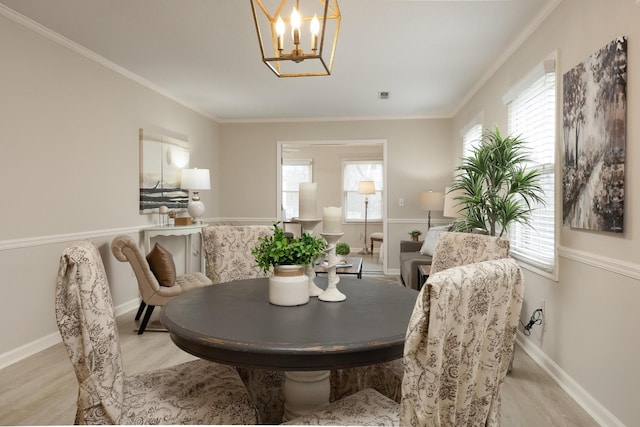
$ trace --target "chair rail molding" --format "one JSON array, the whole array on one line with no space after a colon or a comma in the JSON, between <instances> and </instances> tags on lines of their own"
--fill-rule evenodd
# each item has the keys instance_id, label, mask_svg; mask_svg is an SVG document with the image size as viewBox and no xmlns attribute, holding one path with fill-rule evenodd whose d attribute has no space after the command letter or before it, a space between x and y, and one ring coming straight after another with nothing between
<instances>
[{"instance_id":1,"label":"chair rail molding","mask_svg":"<svg viewBox=\"0 0 640 427\"><path fill-rule=\"evenodd\" d=\"M597 268L638 280L640 280L640 264L623 261L600 255L586 252L562 246L558 246L558 256L575 261Z\"/></svg>"},{"instance_id":2,"label":"chair rail molding","mask_svg":"<svg viewBox=\"0 0 640 427\"><path fill-rule=\"evenodd\" d=\"M41 236L0 241L0 251L11 250L23 248L42 246L69 242L77 240L83 240L111 236L119 234L126 234L139 232L146 227L150 227L150 223L145 225L110 229L97 230L82 232L55 235Z\"/></svg>"}]
</instances>

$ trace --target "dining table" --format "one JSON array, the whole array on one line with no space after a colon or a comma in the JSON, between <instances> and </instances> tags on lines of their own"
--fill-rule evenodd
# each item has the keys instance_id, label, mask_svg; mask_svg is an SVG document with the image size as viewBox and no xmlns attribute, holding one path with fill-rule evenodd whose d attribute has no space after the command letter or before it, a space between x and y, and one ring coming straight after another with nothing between
<instances>
[{"instance_id":1,"label":"dining table","mask_svg":"<svg viewBox=\"0 0 640 427\"><path fill-rule=\"evenodd\" d=\"M270 304L268 296L269 278L241 280L194 289L173 299L163 307L160 317L173 342L184 351L203 359L236 366L285 371L284 391L285 405L285 420L305 414L328 404L330 391L329 370L369 365L402 358L406 330L419 292L401 285L367 278L342 277L337 287L348 297L342 302L325 302L313 297L306 304L295 306L281 306ZM327 277L315 277L315 282L323 290L327 285Z\"/></svg>"}]
</instances>

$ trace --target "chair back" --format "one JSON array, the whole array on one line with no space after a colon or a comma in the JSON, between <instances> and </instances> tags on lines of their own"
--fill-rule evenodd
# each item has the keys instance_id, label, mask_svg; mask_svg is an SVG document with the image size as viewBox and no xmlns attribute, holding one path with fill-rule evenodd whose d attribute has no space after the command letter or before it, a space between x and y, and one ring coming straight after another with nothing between
<instances>
[{"instance_id":1,"label":"chair back","mask_svg":"<svg viewBox=\"0 0 640 427\"><path fill-rule=\"evenodd\" d=\"M150 302L152 297L160 292L160 284L151 270L148 262L142 251L139 248L137 243L129 236L125 235L121 235L114 238L111 245L111 249L113 254L118 261L125 262L129 262L133 270L137 280L142 300L146 302Z\"/></svg>"},{"instance_id":2,"label":"chair back","mask_svg":"<svg viewBox=\"0 0 640 427\"><path fill-rule=\"evenodd\" d=\"M448 269L430 276L419 295L408 326L404 353L405 369L402 387L401 425L477 426L500 425L500 390L510 364L523 299L524 287L521 269L512 258L497 259Z\"/></svg>"},{"instance_id":3,"label":"chair back","mask_svg":"<svg viewBox=\"0 0 640 427\"><path fill-rule=\"evenodd\" d=\"M74 368L79 385L79 392L77 402L76 424L118 424L121 417L124 397L124 375L115 316L109 287L101 256L93 244L85 241L76 241L63 251L60 261L56 286L55 310L58 327L64 343Z\"/></svg>"},{"instance_id":4,"label":"chair back","mask_svg":"<svg viewBox=\"0 0 640 427\"><path fill-rule=\"evenodd\" d=\"M259 268L251 252L259 243L258 238L273 234L273 227L255 225L243 226L216 225L203 228L203 242L206 264L206 273L213 283L217 284L237 280L265 277L269 276Z\"/></svg>"},{"instance_id":5,"label":"chair back","mask_svg":"<svg viewBox=\"0 0 640 427\"><path fill-rule=\"evenodd\" d=\"M441 231L439 235L437 243L435 248L431 265L430 274L432 275L440 271L453 267L491 260L499 259L508 257L509 253L509 241L499 237L480 234Z\"/></svg>"}]
</instances>

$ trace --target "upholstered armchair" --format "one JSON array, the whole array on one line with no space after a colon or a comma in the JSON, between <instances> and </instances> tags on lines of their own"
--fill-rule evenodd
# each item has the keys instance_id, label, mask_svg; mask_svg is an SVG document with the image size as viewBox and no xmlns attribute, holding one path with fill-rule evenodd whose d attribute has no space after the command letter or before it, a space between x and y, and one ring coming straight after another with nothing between
<instances>
[{"instance_id":1,"label":"upholstered armchair","mask_svg":"<svg viewBox=\"0 0 640 427\"><path fill-rule=\"evenodd\" d=\"M146 311L137 333L142 334L145 330L155 306L162 306L175 297L192 289L210 285L211 281L203 274L198 272L182 275L176 275L173 260L170 254L159 252L158 263L167 264L156 269L165 272L161 276L171 276L171 279L167 278L162 279L162 284L151 269L148 261L139 248L137 243L130 237L126 235L120 235L113 239L111 246L112 253L118 261L130 263L136 277L141 297L141 302L134 320L139 320L146 306ZM155 246L153 252L162 250Z\"/></svg>"},{"instance_id":2,"label":"upholstered armchair","mask_svg":"<svg viewBox=\"0 0 640 427\"><path fill-rule=\"evenodd\" d=\"M332 403L319 411L292 420L287 424L300 425L436 425L445 427L464 426L498 426L500 421L500 392L511 358L523 299L524 287L521 269L513 259L504 258L446 269L431 275L420 293L408 326L404 354L404 375L400 405L370 388Z\"/></svg>"},{"instance_id":3,"label":"upholstered armchair","mask_svg":"<svg viewBox=\"0 0 640 427\"><path fill-rule=\"evenodd\" d=\"M74 367L79 386L75 424L254 424L258 421L255 409L241 380L233 367L200 360L188 362L164 369L128 376L124 373L116 323L110 291L102 260L95 246L89 242L75 242L63 252L60 261L56 286L55 310L58 327L69 356Z\"/></svg>"}]
</instances>

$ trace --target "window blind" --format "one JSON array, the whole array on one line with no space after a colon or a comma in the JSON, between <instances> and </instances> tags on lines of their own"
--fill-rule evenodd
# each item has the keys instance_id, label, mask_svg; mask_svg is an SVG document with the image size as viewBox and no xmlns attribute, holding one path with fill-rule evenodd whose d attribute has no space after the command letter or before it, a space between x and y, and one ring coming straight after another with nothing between
<instances>
[{"instance_id":1,"label":"window blind","mask_svg":"<svg viewBox=\"0 0 640 427\"><path fill-rule=\"evenodd\" d=\"M555 269L555 154L556 132L556 78L555 69L550 71L546 66L545 72L515 94L510 93L508 105L508 123L509 135L520 136L528 143L530 166L541 169L540 184L544 192L545 204L536 205L531 217L529 226L514 223L508 230L512 256L544 271L551 272Z\"/></svg>"}]
</instances>

